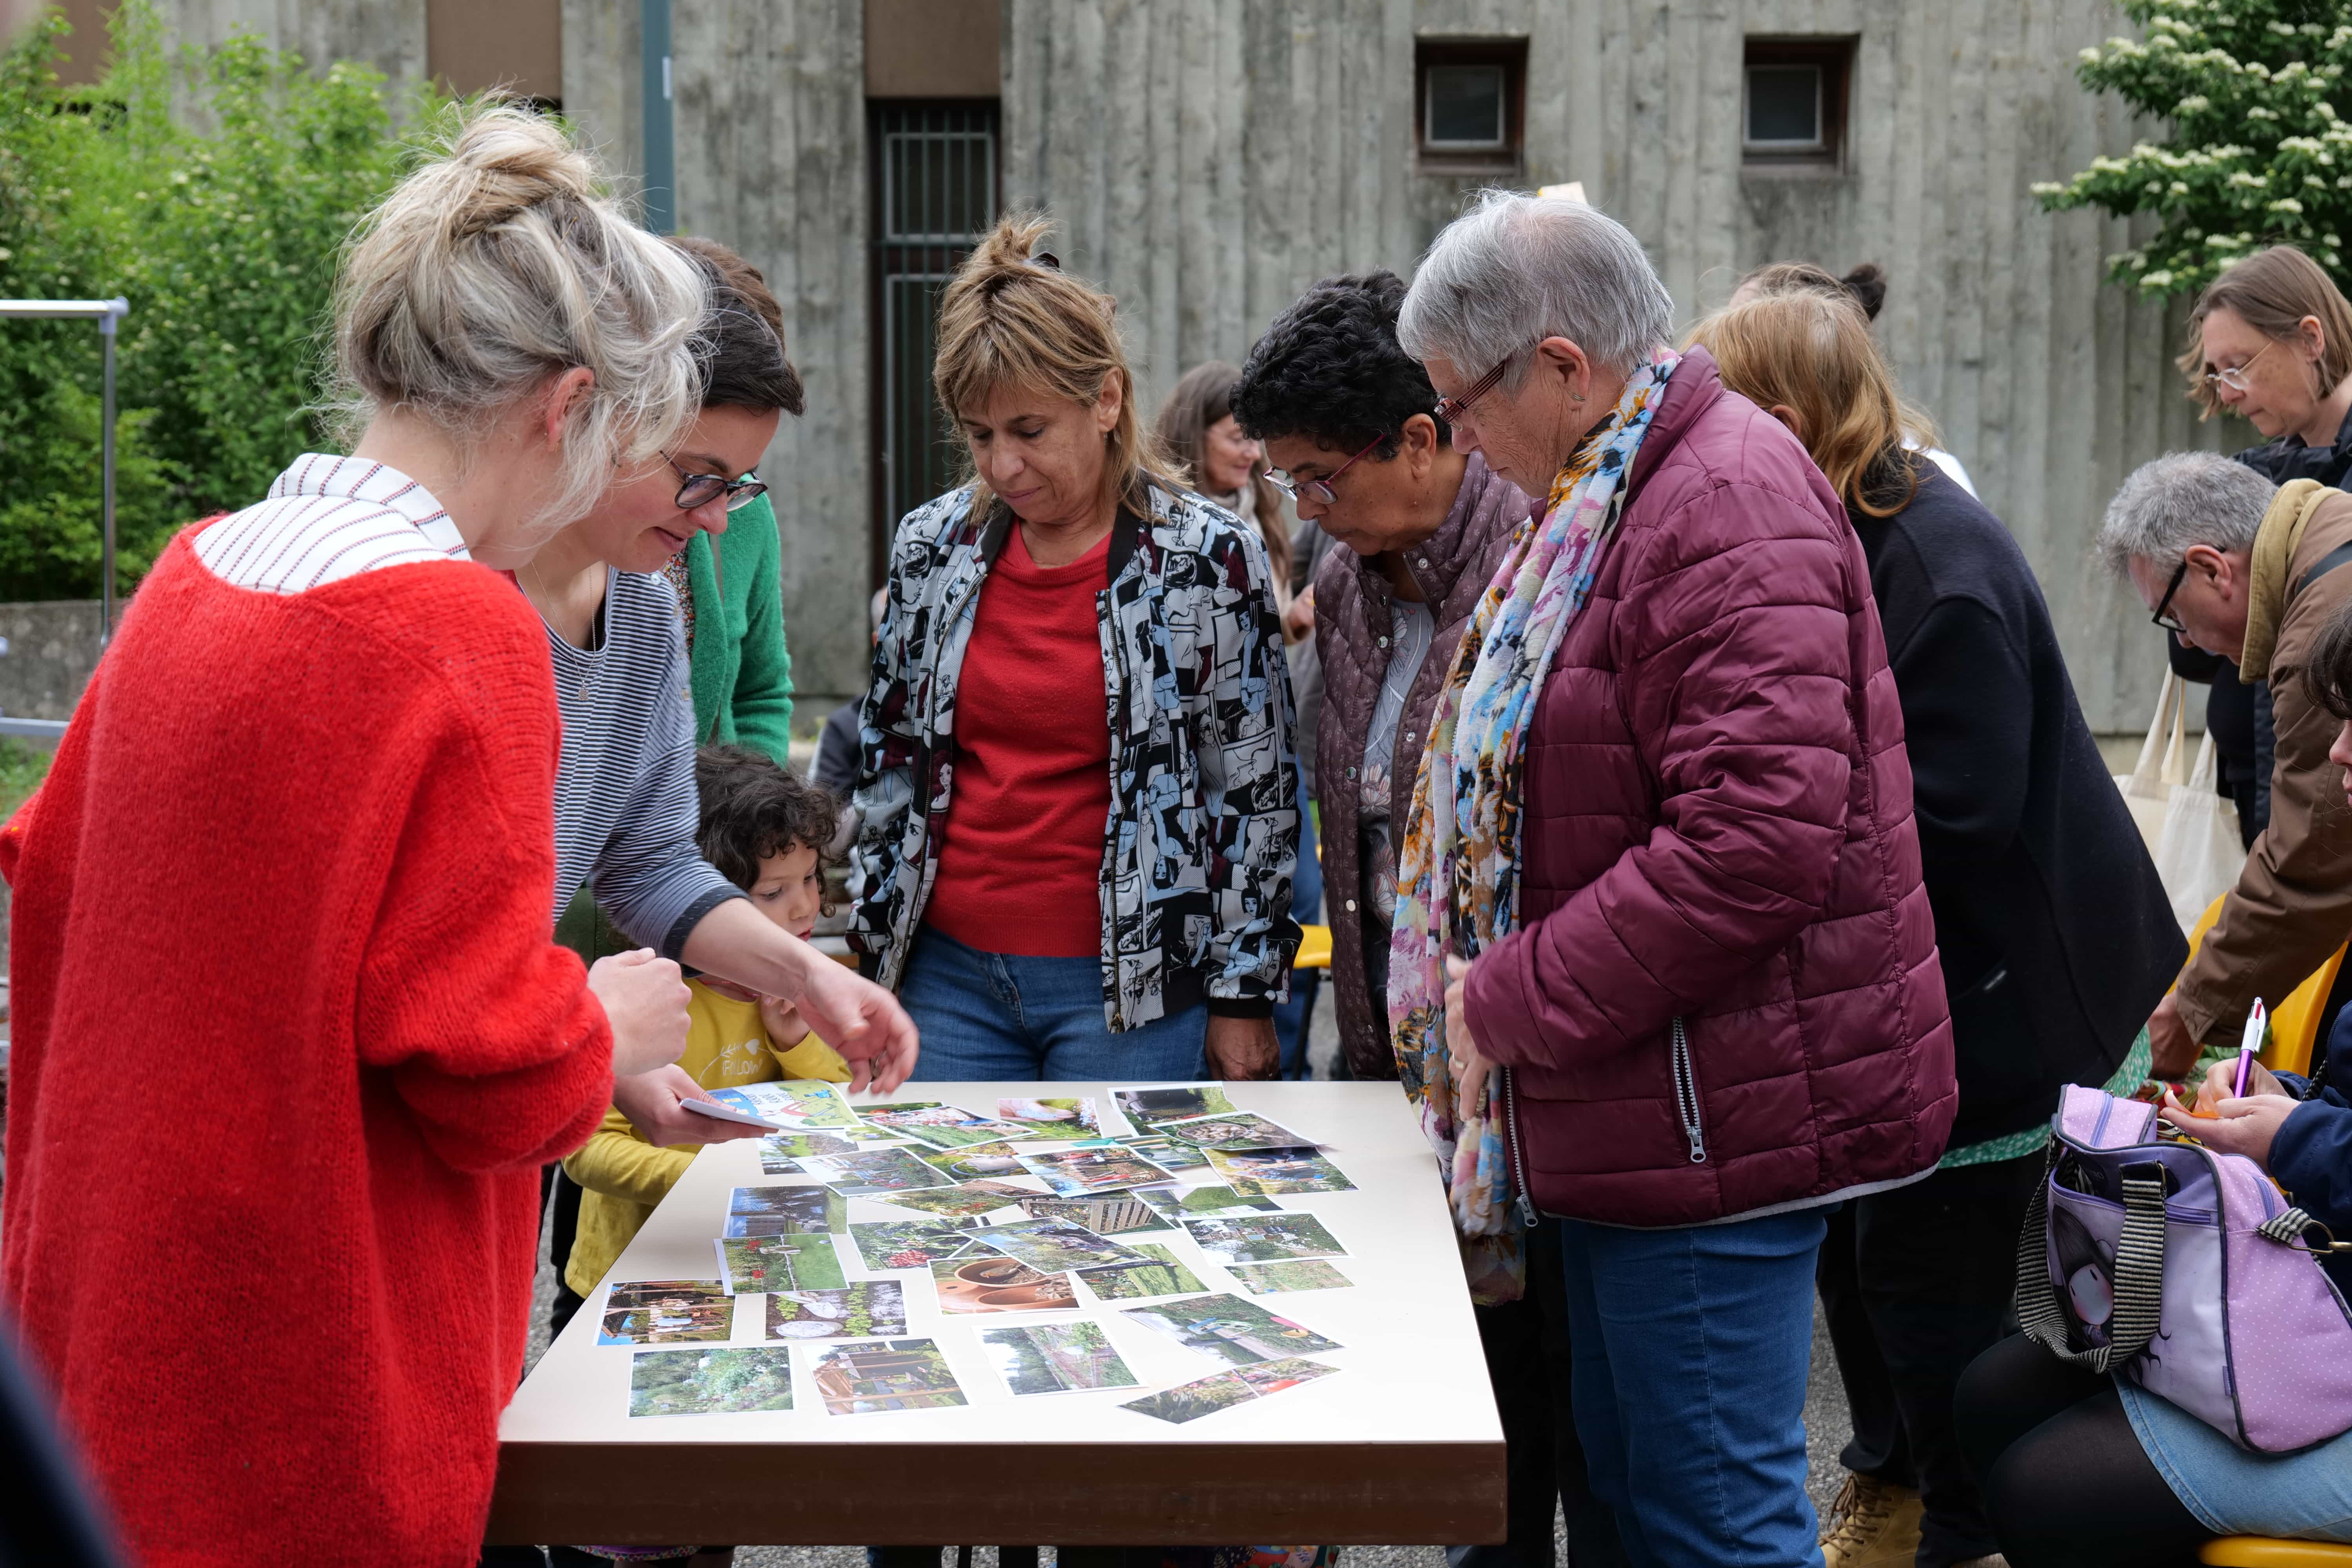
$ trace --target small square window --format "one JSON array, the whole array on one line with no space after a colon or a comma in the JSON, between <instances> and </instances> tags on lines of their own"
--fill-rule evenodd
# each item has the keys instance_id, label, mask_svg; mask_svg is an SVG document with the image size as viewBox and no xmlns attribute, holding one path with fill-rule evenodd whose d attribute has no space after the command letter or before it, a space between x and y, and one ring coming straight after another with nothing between
<instances>
[{"instance_id":1,"label":"small square window","mask_svg":"<svg viewBox=\"0 0 2352 1568\"><path fill-rule=\"evenodd\" d=\"M1855 40L1850 37L1749 38L1746 40L1740 110L1740 132L1744 163L1750 170L1778 167L1792 172L1833 172L1843 164L1843 140Z\"/></svg>"},{"instance_id":2,"label":"small square window","mask_svg":"<svg viewBox=\"0 0 2352 1568\"><path fill-rule=\"evenodd\" d=\"M1506 146L1507 87L1505 69L1498 65L1448 65L1433 67L1426 74L1425 144L1434 149L1493 151Z\"/></svg>"},{"instance_id":3,"label":"small square window","mask_svg":"<svg viewBox=\"0 0 2352 1568\"><path fill-rule=\"evenodd\" d=\"M1420 168L1431 174L1506 174L1517 172L1521 151L1527 42L1524 38L1419 38L1415 46L1416 89L1414 106Z\"/></svg>"},{"instance_id":4,"label":"small square window","mask_svg":"<svg viewBox=\"0 0 2352 1568\"><path fill-rule=\"evenodd\" d=\"M1747 122L1744 139L1748 148L1780 151L1819 151L1822 146L1822 68L1816 65L1757 65L1747 68Z\"/></svg>"}]
</instances>

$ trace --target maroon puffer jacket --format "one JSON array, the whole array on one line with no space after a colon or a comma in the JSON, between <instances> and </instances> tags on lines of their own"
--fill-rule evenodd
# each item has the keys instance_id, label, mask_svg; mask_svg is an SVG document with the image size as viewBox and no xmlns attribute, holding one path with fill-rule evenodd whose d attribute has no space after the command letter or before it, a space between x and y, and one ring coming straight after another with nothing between
<instances>
[{"instance_id":1,"label":"maroon puffer jacket","mask_svg":"<svg viewBox=\"0 0 2352 1568\"><path fill-rule=\"evenodd\" d=\"M1510 1075L1514 1154L1544 1212L1636 1227L1695 1224L1897 1184L1931 1167L1943 1152L1958 1102L1947 1004L1921 874L1900 715L1862 551L1832 491L1789 431L1721 384L1711 357L1694 349L1677 367L1633 466L1619 531L1548 676L1527 741L1520 930L1478 958L1466 990L1471 1031Z\"/></svg>"}]
</instances>

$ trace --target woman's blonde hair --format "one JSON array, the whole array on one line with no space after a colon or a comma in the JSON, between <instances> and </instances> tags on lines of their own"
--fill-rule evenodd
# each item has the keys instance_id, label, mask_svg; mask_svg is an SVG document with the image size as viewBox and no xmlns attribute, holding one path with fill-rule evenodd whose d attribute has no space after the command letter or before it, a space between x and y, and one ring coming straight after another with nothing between
<instances>
[{"instance_id":1,"label":"woman's blonde hair","mask_svg":"<svg viewBox=\"0 0 2352 1568\"><path fill-rule=\"evenodd\" d=\"M2201 292L2191 311L2185 351L2175 363L2189 382L2189 397L2199 405L2200 422L2225 409L2206 376L2201 325L2211 310L2227 307L2268 339L2300 339L2299 324L2306 316L2318 320L2326 342L2317 368L2317 396L2326 397L2352 369L2352 305L2323 268L2295 247L2280 245L2253 252L2228 267Z\"/></svg>"},{"instance_id":2,"label":"woman's blonde hair","mask_svg":"<svg viewBox=\"0 0 2352 1568\"><path fill-rule=\"evenodd\" d=\"M945 416L952 424L1002 388L1016 387L1091 406L1106 381L1116 378L1122 398L1117 421L1106 437L1104 495L1140 510L1143 481L1167 466L1139 418L1134 378L1119 340L1113 298L1061 269L1054 258L1032 254L1052 226L1042 214L1006 215L962 263L941 297L934 368L934 387ZM993 495L976 473L969 477L975 512L992 504Z\"/></svg>"},{"instance_id":3,"label":"woman's blonde hair","mask_svg":"<svg viewBox=\"0 0 2352 1568\"><path fill-rule=\"evenodd\" d=\"M605 191L598 165L550 119L518 106L495 101L453 106L436 132L436 154L412 173L357 226L344 258L335 297L335 405L348 428L393 408L426 418L465 446L507 408L574 366L591 370L594 383L568 413L560 487L535 521L556 527L584 515L621 472L648 463L696 418L701 402L708 276L696 259L635 224Z\"/></svg>"},{"instance_id":4,"label":"woman's blonde hair","mask_svg":"<svg viewBox=\"0 0 2352 1568\"><path fill-rule=\"evenodd\" d=\"M1717 362L1723 384L1763 408L1785 405L1800 415L1807 450L1845 505L1870 517L1887 518L1908 504L1918 482L1916 462L1906 437L1932 445L1933 424L1902 401L1860 306L1850 298L1802 289L1764 297L1718 310L1689 330L1683 343L1705 347Z\"/></svg>"}]
</instances>

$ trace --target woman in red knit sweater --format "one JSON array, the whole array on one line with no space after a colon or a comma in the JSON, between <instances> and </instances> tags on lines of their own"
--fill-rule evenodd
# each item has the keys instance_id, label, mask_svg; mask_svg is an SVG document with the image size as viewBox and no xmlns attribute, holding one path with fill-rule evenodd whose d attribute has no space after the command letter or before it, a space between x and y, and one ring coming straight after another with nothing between
<instances>
[{"instance_id":1,"label":"woman in red knit sweater","mask_svg":"<svg viewBox=\"0 0 2352 1568\"><path fill-rule=\"evenodd\" d=\"M537 1227L536 1172L593 1131L619 1073L660 1068L684 1044L685 994L674 964L640 952L583 967L550 940L558 716L546 644L526 601L502 577L613 482L649 462L696 411L702 274L597 194L596 170L547 121L509 108L461 115L444 157L415 173L372 217L348 258L339 300L338 366L362 430L352 458L303 457L257 505L184 531L158 562L87 690L42 792L0 834L0 867L13 884L14 1055L0 1293L139 1562L148 1564L318 1563L456 1566L477 1556L496 1465L496 1420L521 1370Z\"/></svg>"}]
</instances>

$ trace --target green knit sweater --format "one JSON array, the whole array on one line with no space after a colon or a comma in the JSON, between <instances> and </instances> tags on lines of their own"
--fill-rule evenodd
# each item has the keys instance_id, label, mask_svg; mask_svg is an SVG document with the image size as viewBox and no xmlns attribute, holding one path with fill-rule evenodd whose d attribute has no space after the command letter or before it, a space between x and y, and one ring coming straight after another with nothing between
<instances>
[{"instance_id":1,"label":"green knit sweater","mask_svg":"<svg viewBox=\"0 0 2352 1568\"><path fill-rule=\"evenodd\" d=\"M698 533L685 552L692 594L695 629L690 654L690 676L698 741L745 745L765 752L781 764L788 764L793 690L781 600L781 550L776 521L770 500L763 495L732 514L719 544L719 572L713 570L710 535Z\"/></svg>"}]
</instances>

